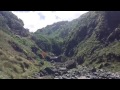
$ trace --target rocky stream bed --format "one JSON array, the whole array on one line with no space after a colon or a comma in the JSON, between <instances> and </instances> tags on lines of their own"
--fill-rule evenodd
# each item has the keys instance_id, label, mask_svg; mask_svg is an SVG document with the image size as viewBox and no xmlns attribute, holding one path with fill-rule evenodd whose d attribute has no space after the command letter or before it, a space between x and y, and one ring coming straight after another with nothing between
<instances>
[{"instance_id":1,"label":"rocky stream bed","mask_svg":"<svg viewBox=\"0 0 120 90\"><path fill-rule=\"evenodd\" d=\"M74 68L74 66L72 63L71 68L67 68L62 66L62 65L57 66L59 65L56 66L58 67L48 67L43 70L39 72L34 75L33 74L33 78L38 79L120 79L120 73L116 72L117 73L113 73L102 69L91 68L84 66L79 66L79 69L78 67Z\"/></svg>"}]
</instances>

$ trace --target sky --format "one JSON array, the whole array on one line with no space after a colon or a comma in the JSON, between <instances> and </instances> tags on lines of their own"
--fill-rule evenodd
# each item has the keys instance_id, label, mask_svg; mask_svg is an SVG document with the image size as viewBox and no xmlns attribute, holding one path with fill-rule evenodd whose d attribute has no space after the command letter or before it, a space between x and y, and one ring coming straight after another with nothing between
<instances>
[{"instance_id":1,"label":"sky","mask_svg":"<svg viewBox=\"0 0 120 90\"><path fill-rule=\"evenodd\" d=\"M37 30L47 26L48 25L50 25L56 22L63 21L70 21L79 17L81 16L79 15L81 15L87 12L88 11L12 11L15 15L22 20L23 20L24 24L24 27L29 29L30 32L35 32Z\"/></svg>"}]
</instances>

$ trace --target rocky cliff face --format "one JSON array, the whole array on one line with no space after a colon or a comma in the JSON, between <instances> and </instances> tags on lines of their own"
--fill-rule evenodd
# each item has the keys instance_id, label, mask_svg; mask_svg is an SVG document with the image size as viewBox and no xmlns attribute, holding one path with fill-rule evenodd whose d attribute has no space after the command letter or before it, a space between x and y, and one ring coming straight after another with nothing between
<instances>
[{"instance_id":1,"label":"rocky cliff face","mask_svg":"<svg viewBox=\"0 0 120 90\"><path fill-rule=\"evenodd\" d=\"M11 32L18 35L23 36L28 36L29 34L29 30L24 28L24 26L23 28L24 24L23 21L13 14L12 12L8 11L0 11L0 27L3 29L7 29L7 33L9 29L9 32Z\"/></svg>"},{"instance_id":2,"label":"rocky cliff face","mask_svg":"<svg viewBox=\"0 0 120 90\"><path fill-rule=\"evenodd\" d=\"M90 12L89 12L79 18L79 22L76 28L69 39L67 41L65 45L65 50L64 55L68 56L69 57L74 57L79 61L81 60L88 63L89 65L94 63L95 64L106 63L112 63L113 65L113 61L118 62L119 62L120 54L119 50L120 50L119 44L120 44L119 40L120 40L119 36L120 22L120 11L92 11Z\"/></svg>"}]
</instances>

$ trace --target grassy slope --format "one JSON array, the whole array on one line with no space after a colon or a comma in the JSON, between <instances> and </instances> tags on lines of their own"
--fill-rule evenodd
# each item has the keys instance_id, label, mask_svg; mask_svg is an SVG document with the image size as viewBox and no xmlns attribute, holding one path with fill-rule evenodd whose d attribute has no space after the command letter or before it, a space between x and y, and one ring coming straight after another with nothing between
<instances>
[{"instance_id":1,"label":"grassy slope","mask_svg":"<svg viewBox=\"0 0 120 90\"><path fill-rule=\"evenodd\" d=\"M114 19L118 17L113 17L119 13L116 12L112 13L113 18L107 19L107 18L109 15L104 18L104 13L103 15L102 12L90 12L83 16L85 19L84 18L80 20L79 24L74 31L74 33L70 36L69 37L66 41L65 48L65 54L69 56L70 58L72 57L78 59L76 60L81 60L82 57L84 61L83 65L88 65L93 67L94 66L99 68L100 67L108 69L112 71L120 71L120 66L119 68L120 62L119 64L120 58L120 48L119 35L117 35L117 32L115 36L113 33L114 31L115 33L115 29L111 29L111 25L108 23L114 22L115 28L118 28L118 34L119 32L119 25L118 25L120 20L114 20ZM112 37L112 42L109 42L111 41L106 39L111 35L114 35L114 37ZM102 14L101 15L98 15L98 13ZM117 38L119 40L114 40ZM108 19L109 22L106 22ZM87 19L85 18L88 17ZM96 35L98 34L99 36ZM111 20L111 22L110 21L109 20ZM109 29L110 27L110 31ZM112 20L113 19L113 22Z\"/></svg>"},{"instance_id":2,"label":"grassy slope","mask_svg":"<svg viewBox=\"0 0 120 90\"><path fill-rule=\"evenodd\" d=\"M14 41L15 42L16 40L14 38L7 34L2 31L0 31L0 63L1 61L0 65L1 71L0 69L1 73L0 78L20 78L25 76L31 72L34 72L32 71L36 70L36 68L34 64L34 63L31 62L26 59L24 54L21 53L14 50L8 42L10 39L10 41ZM27 50L27 47L26 50L24 45L24 50L28 51ZM16 42L20 44L22 43ZM30 69L31 71L28 70ZM21 48L23 48L22 46Z\"/></svg>"},{"instance_id":3,"label":"grassy slope","mask_svg":"<svg viewBox=\"0 0 120 90\"><path fill-rule=\"evenodd\" d=\"M39 71L42 67L38 66L40 61L42 61L38 58L36 57L38 56L34 54L31 50L31 46L35 45L35 44L31 39L30 41L29 37L23 37L19 38L14 35L11 34L9 35L1 30L0 31L0 78L27 78L27 77L32 75L35 72ZM10 41L15 42L23 51L24 52L19 52L14 49L10 44L11 43L7 43ZM28 60L26 56L31 57L31 60ZM50 65L45 63L44 66L45 67ZM36 60L37 58L39 60Z\"/></svg>"},{"instance_id":4,"label":"grassy slope","mask_svg":"<svg viewBox=\"0 0 120 90\"><path fill-rule=\"evenodd\" d=\"M7 11L0 11L0 78L27 78L27 77L32 75L33 73L38 71L44 67L50 66L51 65L47 63L49 62L45 62L45 63L42 68L39 64L42 60L41 58L41 54L43 53L42 49L38 47L35 43L35 41L31 39L32 35L30 35L29 30L24 28L24 24L22 20L20 19L15 15L11 12Z\"/></svg>"}]
</instances>

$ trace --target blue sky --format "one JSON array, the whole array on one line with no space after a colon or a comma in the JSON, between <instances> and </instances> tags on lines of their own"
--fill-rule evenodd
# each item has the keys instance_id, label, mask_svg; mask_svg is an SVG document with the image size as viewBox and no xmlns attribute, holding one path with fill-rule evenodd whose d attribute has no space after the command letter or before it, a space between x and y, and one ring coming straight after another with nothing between
<instances>
[{"instance_id":1,"label":"blue sky","mask_svg":"<svg viewBox=\"0 0 120 90\"><path fill-rule=\"evenodd\" d=\"M42 28L48 25L50 25L56 22L63 21L70 21L77 18L81 15L87 12L88 11L12 11L14 14L18 16L18 18L22 19L24 23L24 27L29 29L30 32L34 32L38 29Z\"/></svg>"}]
</instances>

